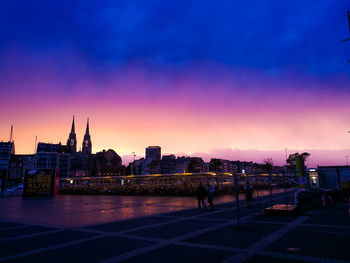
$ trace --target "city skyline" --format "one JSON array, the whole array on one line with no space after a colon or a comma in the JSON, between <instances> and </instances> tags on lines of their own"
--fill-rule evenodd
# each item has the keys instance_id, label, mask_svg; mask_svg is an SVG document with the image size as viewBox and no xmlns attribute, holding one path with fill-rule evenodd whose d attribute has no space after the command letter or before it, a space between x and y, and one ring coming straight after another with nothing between
<instances>
[{"instance_id":1,"label":"city skyline","mask_svg":"<svg viewBox=\"0 0 350 263\"><path fill-rule=\"evenodd\" d=\"M38 2L36 6L12 0L3 4L1 16L8 18L0 21L3 38L0 44L0 82L2 102L0 108L0 140L6 141L9 137L9 128L13 123L16 153L33 153L35 136L40 142L66 142L72 114L77 118L76 129L79 146L84 135L86 118L90 116L90 131L93 143L93 152L111 148L125 157L136 151L140 156L148 145L160 145L164 153L195 155L201 154L221 158L240 159L250 153L250 160L259 162L262 154L275 158L277 163L283 162L285 148L295 151L311 151L310 162L336 164L344 163L350 147L350 113L349 106L350 68L348 62L349 44L339 42L349 36L346 13L348 5L345 1L322 0L316 3L297 1L288 4L270 0L268 6L255 1L251 4L225 2L213 4L209 1L200 6L183 1L161 5L155 1L118 4L111 2L100 4L77 2L73 9L68 2L54 3ZM176 11L176 16L163 16L170 10Z\"/></svg>"},{"instance_id":2,"label":"city skyline","mask_svg":"<svg viewBox=\"0 0 350 263\"><path fill-rule=\"evenodd\" d=\"M182 262L350 262L348 250L350 238L350 0L249 0L192 1L186 0L58 0L0 0L0 208L0 262Z\"/></svg>"},{"instance_id":3,"label":"city skyline","mask_svg":"<svg viewBox=\"0 0 350 263\"><path fill-rule=\"evenodd\" d=\"M256 163L263 163L264 159L271 157L275 165L285 165L285 157L296 152L310 152L312 157L309 157L307 163L309 167L315 167L318 165L345 165L344 161L348 166L348 153L350 150L346 149L334 150L296 149L283 149L271 151L233 149L227 148L225 149L213 149L208 152L194 152L189 154L184 152L164 152L161 156L172 154L179 157L183 156L196 157L201 157L204 161L208 162L213 158L225 159L232 161L252 161ZM124 166L132 162L136 156L136 159L146 158L145 149L149 147L159 147L157 146L147 146L138 152L126 153L122 153L117 150L107 146L106 148L103 148L92 151L94 153L109 149L116 150L121 154ZM64 140L56 141L43 141L35 137L35 143L58 143L65 145ZM79 135L76 139L77 145L76 151L82 152L82 146L78 147L79 142ZM87 124L84 137L89 133L89 118L87 118ZM74 115L71 129L75 134L75 116ZM36 147L33 146L33 153L36 152ZM19 154L32 154L29 152ZM71 138L71 132L67 137ZM68 138L67 144L68 146L69 139ZM84 138L81 142L83 143ZM5 140L0 140L1 141L7 141ZM166 145L164 148L167 149ZM17 155L18 151L16 151ZM90 152L91 154L91 147Z\"/></svg>"}]
</instances>

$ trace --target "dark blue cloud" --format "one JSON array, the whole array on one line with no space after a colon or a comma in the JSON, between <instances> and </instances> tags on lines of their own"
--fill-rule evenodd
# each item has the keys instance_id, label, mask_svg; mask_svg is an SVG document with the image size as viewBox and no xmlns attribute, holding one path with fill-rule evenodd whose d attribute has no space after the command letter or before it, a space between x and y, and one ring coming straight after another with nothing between
<instances>
[{"instance_id":1,"label":"dark blue cloud","mask_svg":"<svg viewBox=\"0 0 350 263\"><path fill-rule=\"evenodd\" d=\"M249 67L266 70L272 72L291 67L303 68L318 74L324 74L344 72L350 73L349 65L345 61L350 58L350 45L340 44L339 41L349 36L346 18L346 11L350 6L347 0L306 0L290 1L268 0L237 1L229 0L214 1L208 0L199 1L177 0L163 1L159 0L101 1L76 1L70 0L50 1L2 0L0 4L0 57L10 47L14 45L38 52L54 52L59 49L70 48L79 52L95 67L110 67L121 65L135 59L142 59L151 66L166 66L170 65L180 67L189 63L208 60L236 67Z\"/></svg>"}]
</instances>

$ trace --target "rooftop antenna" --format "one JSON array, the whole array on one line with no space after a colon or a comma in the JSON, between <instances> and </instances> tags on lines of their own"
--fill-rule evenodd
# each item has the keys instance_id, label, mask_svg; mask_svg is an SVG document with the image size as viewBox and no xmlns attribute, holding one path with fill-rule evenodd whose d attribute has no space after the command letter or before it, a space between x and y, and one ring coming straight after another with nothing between
<instances>
[{"instance_id":1,"label":"rooftop antenna","mask_svg":"<svg viewBox=\"0 0 350 263\"><path fill-rule=\"evenodd\" d=\"M13 125L11 125L10 139L10 142L12 142L13 132Z\"/></svg>"},{"instance_id":2,"label":"rooftop antenna","mask_svg":"<svg viewBox=\"0 0 350 263\"><path fill-rule=\"evenodd\" d=\"M37 136L35 136L35 141L34 150L34 154L36 154L37 146Z\"/></svg>"}]
</instances>

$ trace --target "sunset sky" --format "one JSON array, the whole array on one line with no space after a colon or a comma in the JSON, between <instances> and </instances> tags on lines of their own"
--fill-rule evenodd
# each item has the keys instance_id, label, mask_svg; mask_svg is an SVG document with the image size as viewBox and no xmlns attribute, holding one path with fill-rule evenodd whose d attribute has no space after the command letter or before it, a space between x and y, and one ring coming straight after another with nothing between
<instances>
[{"instance_id":1,"label":"sunset sky","mask_svg":"<svg viewBox=\"0 0 350 263\"><path fill-rule=\"evenodd\" d=\"M87 118L89 117L93 152L113 148L127 163L133 151L141 158L147 145L160 145L163 153L170 153L202 156L207 160L214 156L234 160L241 159L261 162L264 158L272 157L278 165L283 161L286 147L289 152L306 150L311 152L310 165L325 164L344 164L346 155L350 155L350 88L350 48L350 43L339 43L349 35L346 12L350 7L349 0L299 0L289 1L269 0L235 1L231 0L209 1L170 0L90 1L51 1L3 0L0 4L0 140L7 141L13 123L16 153L33 153L35 136L42 142L63 143L67 141L73 115L75 115L78 145L81 145Z\"/></svg>"}]
</instances>

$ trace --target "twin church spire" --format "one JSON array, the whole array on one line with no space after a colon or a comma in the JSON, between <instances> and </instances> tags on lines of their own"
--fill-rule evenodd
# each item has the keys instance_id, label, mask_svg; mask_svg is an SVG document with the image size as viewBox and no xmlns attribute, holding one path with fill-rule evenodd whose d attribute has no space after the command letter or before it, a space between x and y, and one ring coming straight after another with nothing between
<instances>
[{"instance_id":1,"label":"twin church spire","mask_svg":"<svg viewBox=\"0 0 350 263\"><path fill-rule=\"evenodd\" d=\"M67 146L70 150L70 153L76 153L77 141L76 137L75 128L74 116L73 115L72 128L71 126L71 131L69 135L69 137L67 141Z\"/></svg>"},{"instance_id":2,"label":"twin church spire","mask_svg":"<svg viewBox=\"0 0 350 263\"><path fill-rule=\"evenodd\" d=\"M90 136L89 131L89 119L88 117L87 122L86 131L84 137L82 147L82 151L83 155L90 155L92 152L92 145Z\"/></svg>"},{"instance_id":3,"label":"twin church spire","mask_svg":"<svg viewBox=\"0 0 350 263\"><path fill-rule=\"evenodd\" d=\"M71 150L69 151L73 154L77 152L77 142L75 130L75 120L73 115L73 117L71 131L69 135L69 137L67 141L67 147ZM83 155L90 155L92 152L92 145L90 136L89 131L89 119L87 119L87 123L86 130L83 141L82 146L82 151Z\"/></svg>"}]
</instances>

